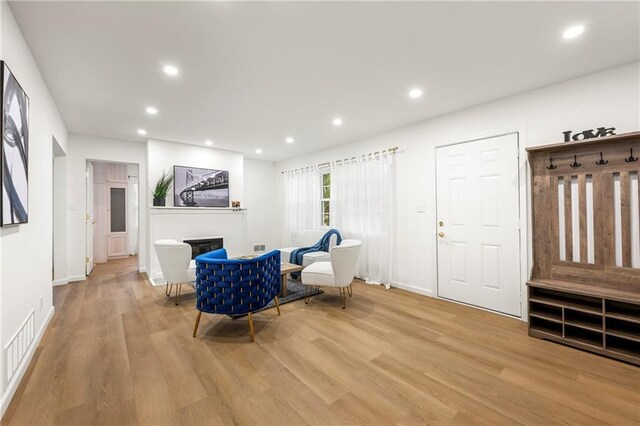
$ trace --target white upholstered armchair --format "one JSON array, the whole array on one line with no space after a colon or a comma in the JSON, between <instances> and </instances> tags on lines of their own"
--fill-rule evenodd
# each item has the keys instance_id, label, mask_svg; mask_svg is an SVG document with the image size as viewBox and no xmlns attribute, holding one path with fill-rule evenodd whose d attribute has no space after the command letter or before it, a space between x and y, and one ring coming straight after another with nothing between
<instances>
[{"instance_id":1,"label":"white upholstered armchair","mask_svg":"<svg viewBox=\"0 0 640 426\"><path fill-rule=\"evenodd\" d=\"M322 238L326 231L327 230L296 230L291 232L291 242L294 246L279 249L281 253L281 261L289 263L290 261L290 256L293 251L301 247L311 246L318 242ZM317 251L304 254L301 266L307 266L315 262L326 261L330 261L330 253L323 251ZM337 244L337 235L332 235L330 239L329 250Z\"/></svg>"},{"instance_id":2,"label":"white upholstered armchair","mask_svg":"<svg viewBox=\"0 0 640 426\"><path fill-rule=\"evenodd\" d=\"M170 297L172 288L175 283L176 286L176 295L175 304L178 305L181 291L182 284L189 284L195 281L195 270L190 267L192 249L189 244L168 239L155 241L154 244L157 256L163 276L166 281L166 288L165 292L167 297Z\"/></svg>"},{"instance_id":3,"label":"white upholstered armchair","mask_svg":"<svg viewBox=\"0 0 640 426\"><path fill-rule=\"evenodd\" d=\"M315 262L306 267L302 272L302 283L306 286L317 286L338 287L341 298L342 308L346 309L346 298L347 292L351 297L352 293L351 284L354 278L362 243L357 240L350 239L343 240L341 244L330 249L330 261ZM309 304L309 297L305 297L305 303Z\"/></svg>"}]
</instances>

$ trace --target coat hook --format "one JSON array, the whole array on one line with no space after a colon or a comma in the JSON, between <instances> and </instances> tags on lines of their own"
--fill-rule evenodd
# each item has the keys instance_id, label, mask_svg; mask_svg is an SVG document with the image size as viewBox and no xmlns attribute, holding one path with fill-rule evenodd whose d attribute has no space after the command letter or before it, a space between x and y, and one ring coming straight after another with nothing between
<instances>
[{"instance_id":1,"label":"coat hook","mask_svg":"<svg viewBox=\"0 0 640 426\"><path fill-rule=\"evenodd\" d=\"M634 149L630 148L630 157L626 158L625 161L625 162L629 163L630 162L634 162L638 161L638 157L633 157L633 150Z\"/></svg>"},{"instance_id":2,"label":"coat hook","mask_svg":"<svg viewBox=\"0 0 640 426\"><path fill-rule=\"evenodd\" d=\"M581 163L577 163L577 155L574 155L574 163L570 164L570 167L575 168L577 168L581 166Z\"/></svg>"},{"instance_id":3,"label":"coat hook","mask_svg":"<svg viewBox=\"0 0 640 426\"><path fill-rule=\"evenodd\" d=\"M600 160L595 163L598 165L604 165L608 163L608 160L604 160L603 158L603 154L604 153L600 152Z\"/></svg>"},{"instance_id":4,"label":"coat hook","mask_svg":"<svg viewBox=\"0 0 640 426\"><path fill-rule=\"evenodd\" d=\"M545 167L549 170L553 170L557 168L557 166L553 164L553 159L551 158L549 158L549 166Z\"/></svg>"}]
</instances>

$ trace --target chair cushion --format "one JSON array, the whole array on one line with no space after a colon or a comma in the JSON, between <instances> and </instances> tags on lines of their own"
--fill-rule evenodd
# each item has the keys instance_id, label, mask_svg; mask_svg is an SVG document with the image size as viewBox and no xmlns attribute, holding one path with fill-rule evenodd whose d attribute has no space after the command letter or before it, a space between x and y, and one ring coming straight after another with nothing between
<instances>
[{"instance_id":1,"label":"chair cushion","mask_svg":"<svg viewBox=\"0 0 640 426\"><path fill-rule=\"evenodd\" d=\"M329 252L319 251L307 253L303 255L303 266L307 266L315 262L322 261L330 261L331 258ZM290 256L293 251L299 247L288 247L286 248L279 249L281 253L281 261L289 263L290 261Z\"/></svg>"},{"instance_id":2,"label":"chair cushion","mask_svg":"<svg viewBox=\"0 0 640 426\"><path fill-rule=\"evenodd\" d=\"M330 253L322 251L313 252L307 253L303 256L303 266L307 266L313 263L320 262L330 262L331 258Z\"/></svg>"},{"instance_id":3,"label":"chair cushion","mask_svg":"<svg viewBox=\"0 0 640 426\"><path fill-rule=\"evenodd\" d=\"M335 277L332 269L331 262L315 262L306 267L302 272L302 281L304 285L336 286Z\"/></svg>"}]
</instances>

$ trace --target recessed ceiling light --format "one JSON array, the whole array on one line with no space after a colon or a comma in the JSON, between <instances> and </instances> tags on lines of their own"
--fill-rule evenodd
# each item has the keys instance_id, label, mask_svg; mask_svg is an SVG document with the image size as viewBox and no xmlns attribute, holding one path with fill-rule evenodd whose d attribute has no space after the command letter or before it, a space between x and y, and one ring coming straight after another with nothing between
<instances>
[{"instance_id":1,"label":"recessed ceiling light","mask_svg":"<svg viewBox=\"0 0 640 426\"><path fill-rule=\"evenodd\" d=\"M139 135L146 135L147 133L148 132L144 129L138 129L137 132Z\"/></svg>"},{"instance_id":2,"label":"recessed ceiling light","mask_svg":"<svg viewBox=\"0 0 640 426\"><path fill-rule=\"evenodd\" d=\"M572 39L577 37L583 33L585 28L583 25L575 25L566 29L563 34L563 38L566 39Z\"/></svg>"},{"instance_id":3,"label":"recessed ceiling light","mask_svg":"<svg viewBox=\"0 0 640 426\"><path fill-rule=\"evenodd\" d=\"M263 150L262 152L262 149L257 149L255 150L256 154L262 154Z\"/></svg>"},{"instance_id":4,"label":"recessed ceiling light","mask_svg":"<svg viewBox=\"0 0 640 426\"><path fill-rule=\"evenodd\" d=\"M287 137L285 140L286 142L290 144L294 142L294 139L291 137Z\"/></svg>"},{"instance_id":5,"label":"recessed ceiling light","mask_svg":"<svg viewBox=\"0 0 640 426\"><path fill-rule=\"evenodd\" d=\"M204 145L211 146L213 145L213 141L209 140L206 140L204 143L206 144Z\"/></svg>"},{"instance_id":6,"label":"recessed ceiling light","mask_svg":"<svg viewBox=\"0 0 640 426\"><path fill-rule=\"evenodd\" d=\"M146 112L149 114L154 115L158 113L158 109L152 106L148 106L146 109Z\"/></svg>"},{"instance_id":7,"label":"recessed ceiling light","mask_svg":"<svg viewBox=\"0 0 640 426\"><path fill-rule=\"evenodd\" d=\"M417 99L421 97L422 97L423 93L422 89L418 88L414 88L409 91L409 97L413 99Z\"/></svg>"},{"instance_id":8,"label":"recessed ceiling light","mask_svg":"<svg viewBox=\"0 0 640 426\"><path fill-rule=\"evenodd\" d=\"M178 74L178 69L174 66L170 65L166 65L163 67L163 71L167 74L171 76L174 76Z\"/></svg>"},{"instance_id":9,"label":"recessed ceiling light","mask_svg":"<svg viewBox=\"0 0 640 426\"><path fill-rule=\"evenodd\" d=\"M343 124L343 120L340 118L334 118L332 122L334 126L341 126Z\"/></svg>"}]
</instances>

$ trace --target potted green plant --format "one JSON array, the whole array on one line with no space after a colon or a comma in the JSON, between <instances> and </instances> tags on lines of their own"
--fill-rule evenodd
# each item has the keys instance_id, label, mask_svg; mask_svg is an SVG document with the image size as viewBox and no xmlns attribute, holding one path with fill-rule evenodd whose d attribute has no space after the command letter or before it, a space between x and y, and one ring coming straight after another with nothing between
<instances>
[{"instance_id":1,"label":"potted green plant","mask_svg":"<svg viewBox=\"0 0 640 426\"><path fill-rule=\"evenodd\" d=\"M164 171L161 177L157 183L155 189L153 193L153 206L165 206L167 193L172 184L174 177L170 174Z\"/></svg>"}]
</instances>

